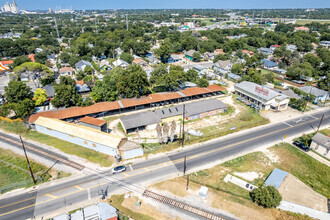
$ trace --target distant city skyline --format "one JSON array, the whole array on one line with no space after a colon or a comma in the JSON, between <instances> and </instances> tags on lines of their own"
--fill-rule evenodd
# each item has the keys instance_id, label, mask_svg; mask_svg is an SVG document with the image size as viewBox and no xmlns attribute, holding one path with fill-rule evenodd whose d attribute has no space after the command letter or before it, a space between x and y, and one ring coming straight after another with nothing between
<instances>
[{"instance_id":1,"label":"distant city skyline","mask_svg":"<svg viewBox=\"0 0 330 220\"><path fill-rule=\"evenodd\" d=\"M32 0L16 0L19 9L32 10L38 10L36 9L47 10L50 8L53 10L61 8L71 8L76 10L103 9L196 9L203 8L226 9L266 9L297 8L330 8L330 1L326 0L279 0L275 1L253 0L245 1L247 0L230 0L232 1L224 0L172 0L163 1L147 0L123 0L119 1L109 0L97 0L93 1L87 0ZM12 0L0 0L0 6L3 6L7 2L12 3Z\"/></svg>"}]
</instances>

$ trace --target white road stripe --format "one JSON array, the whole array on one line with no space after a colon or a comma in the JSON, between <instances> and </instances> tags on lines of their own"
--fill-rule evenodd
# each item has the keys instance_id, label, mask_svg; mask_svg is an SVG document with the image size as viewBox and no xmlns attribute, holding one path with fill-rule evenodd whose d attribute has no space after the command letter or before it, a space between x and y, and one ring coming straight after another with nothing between
<instances>
[{"instance_id":1,"label":"white road stripe","mask_svg":"<svg viewBox=\"0 0 330 220\"><path fill-rule=\"evenodd\" d=\"M293 126L287 123L288 122L282 122L285 124L291 127L293 127Z\"/></svg>"},{"instance_id":2,"label":"white road stripe","mask_svg":"<svg viewBox=\"0 0 330 220\"><path fill-rule=\"evenodd\" d=\"M89 187L87 190L88 196L88 200L91 200L90 189Z\"/></svg>"},{"instance_id":3,"label":"white road stripe","mask_svg":"<svg viewBox=\"0 0 330 220\"><path fill-rule=\"evenodd\" d=\"M314 118L315 119L319 119L311 115L307 115L310 117Z\"/></svg>"}]
</instances>

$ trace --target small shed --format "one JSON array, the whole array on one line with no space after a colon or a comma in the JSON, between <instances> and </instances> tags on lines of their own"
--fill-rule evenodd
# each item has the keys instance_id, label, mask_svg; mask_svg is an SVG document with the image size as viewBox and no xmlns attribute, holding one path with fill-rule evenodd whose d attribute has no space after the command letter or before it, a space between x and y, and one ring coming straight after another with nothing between
<instances>
[{"instance_id":1,"label":"small shed","mask_svg":"<svg viewBox=\"0 0 330 220\"><path fill-rule=\"evenodd\" d=\"M140 145L135 142L129 141L125 138L124 137L118 147L119 152L123 159L129 159L141 156L145 155L144 154L143 150Z\"/></svg>"},{"instance_id":2,"label":"small shed","mask_svg":"<svg viewBox=\"0 0 330 220\"><path fill-rule=\"evenodd\" d=\"M86 116L86 117L83 118L79 120L79 124L85 126L100 130L104 132L108 132L107 123L105 120L98 119Z\"/></svg>"},{"instance_id":3,"label":"small shed","mask_svg":"<svg viewBox=\"0 0 330 220\"><path fill-rule=\"evenodd\" d=\"M200 190L199 191L199 197L205 199L206 199L208 192L208 188L204 186L201 186Z\"/></svg>"},{"instance_id":4,"label":"small shed","mask_svg":"<svg viewBox=\"0 0 330 220\"><path fill-rule=\"evenodd\" d=\"M275 168L272 172L268 177L265 182L266 187L267 186L270 185L276 187L274 188L279 189L280 186L288 174L288 173L282 170Z\"/></svg>"}]
</instances>

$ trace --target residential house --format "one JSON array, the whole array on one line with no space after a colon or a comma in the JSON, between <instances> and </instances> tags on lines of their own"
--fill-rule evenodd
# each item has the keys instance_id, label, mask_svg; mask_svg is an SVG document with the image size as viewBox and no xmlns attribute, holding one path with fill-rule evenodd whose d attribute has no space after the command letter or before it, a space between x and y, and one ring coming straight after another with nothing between
<instances>
[{"instance_id":1,"label":"residential house","mask_svg":"<svg viewBox=\"0 0 330 220\"><path fill-rule=\"evenodd\" d=\"M138 65L144 69L149 67L147 62L141 58L136 58L131 62Z\"/></svg>"},{"instance_id":2,"label":"residential house","mask_svg":"<svg viewBox=\"0 0 330 220\"><path fill-rule=\"evenodd\" d=\"M296 27L295 26L294 31L309 31L309 28L307 27L302 26L300 27Z\"/></svg>"},{"instance_id":3,"label":"residential house","mask_svg":"<svg viewBox=\"0 0 330 220\"><path fill-rule=\"evenodd\" d=\"M188 50L190 51L185 51L184 54L186 58L192 61L193 61L193 54L197 52L196 50Z\"/></svg>"},{"instance_id":4,"label":"residential house","mask_svg":"<svg viewBox=\"0 0 330 220\"><path fill-rule=\"evenodd\" d=\"M75 74L74 69L71 67L63 67L59 69L59 72L60 76L71 76Z\"/></svg>"},{"instance_id":5,"label":"residential house","mask_svg":"<svg viewBox=\"0 0 330 220\"><path fill-rule=\"evenodd\" d=\"M310 147L311 149L316 151L318 153L325 156L330 159L329 150L330 152L330 137L320 133L318 133L313 136L312 141Z\"/></svg>"},{"instance_id":6,"label":"residential house","mask_svg":"<svg viewBox=\"0 0 330 220\"><path fill-rule=\"evenodd\" d=\"M264 67L266 69L273 69L279 65L275 62L269 60L263 59L261 61L262 65L262 67Z\"/></svg>"},{"instance_id":7,"label":"residential house","mask_svg":"<svg viewBox=\"0 0 330 220\"><path fill-rule=\"evenodd\" d=\"M238 75L233 73L228 73L227 78L238 82L239 81L241 80L241 76Z\"/></svg>"},{"instance_id":8,"label":"residential house","mask_svg":"<svg viewBox=\"0 0 330 220\"><path fill-rule=\"evenodd\" d=\"M281 46L282 45L274 44L276 45L271 45L270 48L273 52L276 48L280 48Z\"/></svg>"},{"instance_id":9,"label":"residential house","mask_svg":"<svg viewBox=\"0 0 330 220\"><path fill-rule=\"evenodd\" d=\"M297 46L296 45L288 44L286 45L286 49L291 51L292 52L293 52L297 50Z\"/></svg>"},{"instance_id":10,"label":"residential house","mask_svg":"<svg viewBox=\"0 0 330 220\"><path fill-rule=\"evenodd\" d=\"M330 41L320 41L320 45L325 47L328 48L330 47Z\"/></svg>"},{"instance_id":11,"label":"residential house","mask_svg":"<svg viewBox=\"0 0 330 220\"><path fill-rule=\"evenodd\" d=\"M127 62L119 58L117 60L112 63L114 67L123 67L121 68L126 69L129 65Z\"/></svg>"},{"instance_id":12,"label":"residential house","mask_svg":"<svg viewBox=\"0 0 330 220\"><path fill-rule=\"evenodd\" d=\"M246 50L242 50L242 53L245 54L249 55L250 56L254 55L254 52Z\"/></svg>"},{"instance_id":13,"label":"residential house","mask_svg":"<svg viewBox=\"0 0 330 220\"><path fill-rule=\"evenodd\" d=\"M217 54L215 53L205 52L207 53L204 53L203 57L204 55L204 60L213 60Z\"/></svg>"},{"instance_id":14,"label":"residential house","mask_svg":"<svg viewBox=\"0 0 330 220\"><path fill-rule=\"evenodd\" d=\"M75 66L77 71L84 71L87 66L90 66L91 68L92 64L90 62L83 60L80 61L75 64Z\"/></svg>"},{"instance_id":15,"label":"residential house","mask_svg":"<svg viewBox=\"0 0 330 220\"><path fill-rule=\"evenodd\" d=\"M182 61L182 55L180 54L173 54L175 53L171 54L171 55L168 60L168 63L177 63Z\"/></svg>"},{"instance_id":16,"label":"residential house","mask_svg":"<svg viewBox=\"0 0 330 220\"><path fill-rule=\"evenodd\" d=\"M9 67L12 63L13 65L13 61L15 60L2 60L4 61L0 61L0 65L1 64L5 67Z\"/></svg>"},{"instance_id":17,"label":"residential house","mask_svg":"<svg viewBox=\"0 0 330 220\"><path fill-rule=\"evenodd\" d=\"M82 95L89 94L90 90L91 91L88 85L86 84L80 85L82 84L76 84L76 91L80 94Z\"/></svg>"},{"instance_id":18,"label":"residential house","mask_svg":"<svg viewBox=\"0 0 330 220\"><path fill-rule=\"evenodd\" d=\"M315 102L320 102L318 101L325 102L323 101L328 100L330 99L329 94L329 92L327 91L322 90L312 86L303 86L305 87L301 87L298 89L308 94L312 94L316 97L314 101Z\"/></svg>"},{"instance_id":19,"label":"residential house","mask_svg":"<svg viewBox=\"0 0 330 220\"><path fill-rule=\"evenodd\" d=\"M229 73L232 67L232 64L230 60L228 60L222 61L224 60L220 60L218 61L214 64L213 69L214 69L216 73L225 74Z\"/></svg>"},{"instance_id":20,"label":"residential house","mask_svg":"<svg viewBox=\"0 0 330 220\"><path fill-rule=\"evenodd\" d=\"M213 53L215 53L216 55L223 54L221 55L227 54L222 50L224 49L215 49Z\"/></svg>"},{"instance_id":21,"label":"residential house","mask_svg":"<svg viewBox=\"0 0 330 220\"><path fill-rule=\"evenodd\" d=\"M55 95L55 90L53 85L49 84L44 86L43 85L42 89L45 89L47 93L48 97L49 98L53 98Z\"/></svg>"},{"instance_id":22,"label":"residential house","mask_svg":"<svg viewBox=\"0 0 330 220\"><path fill-rule=\"evenodd\" d=\"M104 59L102 60L101 60L99 64L99 68L102 70L111 70L112 68L110 64L109 60Z\"/></svg>"},{"instance_id":23,"label":"residential house","mask_svg":"<svg viewBox=\"0 0 330 220\"><path fill-rule=\"evenodd\" d=\"M245 81L244 81L234 85L236 95L237 95L255 104L261 108L262 109L267 110L271 109L275 111L279 111L288 109L288 104L290 100L291 99L287 96L283 94L277 92L273 90L268 87L251 82Z\"/></svg>"},{"instance_id":24,"label":"residential house","mask_svg":"<svg viewBox=\"0 0 330 220\"><path fill-rule=\"evenodd\" d=\"M261 47L262 48L258 48L258 51L266 55L269 55L273 53L273 50L269 48L265 48Z\"/></svg>"}]
</instances>

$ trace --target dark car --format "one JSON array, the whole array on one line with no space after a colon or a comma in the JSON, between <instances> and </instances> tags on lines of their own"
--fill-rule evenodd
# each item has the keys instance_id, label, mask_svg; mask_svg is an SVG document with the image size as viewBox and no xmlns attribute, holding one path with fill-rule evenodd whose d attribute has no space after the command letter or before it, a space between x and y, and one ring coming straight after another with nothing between
<instances>
[{"instance_id":1,"label":"dark car","mask_svg":"<svg viewBox=\"0 0 330 220\"><path fill-rule=\"evenodd\" d=\"M126 171L126 167L124 166L118 166L114 168L113 167L112 172L113 174L118 173L120 173Z\"/></svg>"},{"instance_id":2,"label":"dark car","mask_svg":"<svg viewBox=\"0 0 330 220\"><path fill-rule=\"evenodd\" d=\"M303 143L298 141L294 141L293 144L294 145L307 152L308 150L309 152L309 148Z\"/></svg>"}]
</instances>

